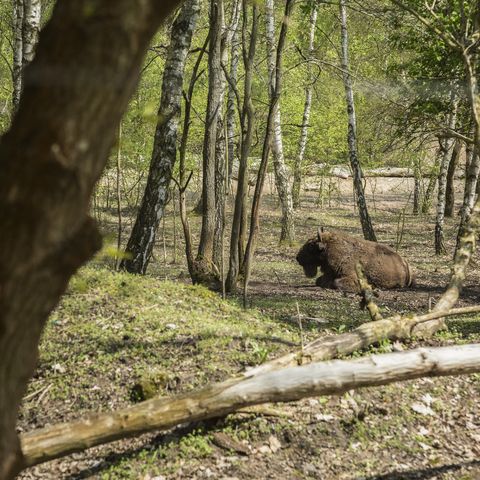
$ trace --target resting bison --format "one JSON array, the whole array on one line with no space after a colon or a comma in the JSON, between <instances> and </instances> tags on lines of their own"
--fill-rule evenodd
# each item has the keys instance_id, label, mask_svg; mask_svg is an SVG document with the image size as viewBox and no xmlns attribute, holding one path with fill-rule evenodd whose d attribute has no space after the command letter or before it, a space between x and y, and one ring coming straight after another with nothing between
<instances>
[{"instance_id":1,"label":"resting bison","mask_svg":"<svg viewBox=\"0 0 480 480\"><path fill-rule=\"evenodd\" d=\"M316 275L319 266L323 274L315 280L317 286L325 288L333 288L351 292L359 292L359 287L355 268L358 261L362 266L365 274L369 282L375 286L384 289L415 286L415 277L408 263L390 247L373 242L360 239L338 232L323 232L319 231L317 237L308 240L298 253L296 259L303 268L306 276L313 279Z\"/></svg>"}]
</instances>

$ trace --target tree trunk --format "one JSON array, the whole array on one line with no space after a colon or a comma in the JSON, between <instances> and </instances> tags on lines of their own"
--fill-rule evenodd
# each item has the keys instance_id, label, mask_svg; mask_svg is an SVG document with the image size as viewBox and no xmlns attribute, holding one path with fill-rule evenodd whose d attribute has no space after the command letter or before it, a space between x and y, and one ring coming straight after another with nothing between
<instances>
[{"instance_id":1,"label":"tree trunk","mask_svg":"<svg viewBox=\"0 0 480 480\"><path fill-rule=\"evenodd\" d=\"M160 7L156 0L101 0L57 1L50 21L44 30L33 61L25 70L23 93L10 129L2 138L0 144L0 297L0 465L0 479L11 479L24 465L15 428L21 398L36 365L39 339L48 316L64 291L72 274L100 247L100 236L88 213L92 191L104 167L115 137L117 126L137 85L144 54L155 31L177 3L173 0L165 0Z\"/></svg>"},{"instance_id":2,"label":"tree trunk","mask_svg":"<svg viewBox=\"0 0 480 480\"><path fill-rule=\"evenodd\" d=\"M228 147L227 142L228 134L226 121L228 120L224 112L225 97L227 80L226 73L230 49L234 36L238 26L241 8L239 0L232 1L232 11L228 27L224 22L221 26L222 37L221 44L221 53L219 79L218 105L219 105L216 143L215 152L215 198L216 212L213 255L213 263L218 271L221 271L222 285L224 281L223 265L224 263L224 237L226 204L228 171Z\"/></svg>"},{"instance_id":3,"label":"tree trunk","mask_svg":"<svg viewBox=\"0 0 480 480\"><path fill-rule=\"evenodd\" d=\"M17 110L20 99L22 87L22 77L23 55L23 30L24 8L24 0L15 0L13 6L13 19L14 23L13 34L13 96L12 101L15 112Z\"/></svg>"},{"instance_id":4,"label":"tree trunk","mask_svg":"<svg viewBox=\"0 0 480 480\"><path fill-rule=\"evenodd\" d=\"M24 68L33 60L35 52L35 48L38 41L40 27L41 13L41 0L24 0L24 11L23 34L23 40L22 45L23 49L22 54L22 67Z\"/></svg>"},{"instance_id":5,"label":"tree trunk","mask_svg":"<svg viewBox=\"0 0 480 480\"><path fill-rule=\"evenodd\" d=\"M230 188L231 184L233 168L236 156L236 97L234 89L237 87L238 75L238 66L240 59L240 29L237 24L232 38L231 51L230 70L229 74L230 80L228 87L227 106L226 118L227 126L227 137L228 167L228 179L227 177L228 188Z\"/></svg>"},{"instance_id":6,"label":"tree trunk","mask_svg":"<svg viewBox=\"0 0 480 480\"><path fill-rule=\"evenodd\" d=\"M305 89L305 99L303 115L297 155L294 167L294 175L292 191L293 203L294 208L300 207L300 201L301 185L303 174L303 165L307 142L309 123L313 89L313 82L310 63L308 63L307 82ZM315 33L318 11L318 7L317 3L314 3L310 16L310 26L308 52L308 61L313 54L314 48Z\"/></svg>"},{"instance_id":7,"label":"tree trunk","mask_svg":"<svg viewBox=\"0 0 480 480\"><path fill-rule=\"evenodd\" d=\"M367 207L364 189L362 181L363 174L358 157L357 138L357 130L353 88L350 73L348 49L347 10L347 0L340 0L341 34L341 48L343 80L345 89L348 118L348 140L350 163L352 170L355 194L361 222L364 238L367 240L376 241L376 237Z\"/></svg>"},{"instance_id":8,"label":"tree trunk","mask_svg":"<svg viewBox=\"0 0 480 480\"><path fill-rule=\"evenodd\" d=\"M170 43L163 76L161 98L149 172L144 194L126 249L129 257L122 261L121 267L131 273L145 274L154 248L157 229L164 214L165 207L168 199L168 194L177 153L177 138L178 124L180 117L184 74L186 61L200 7L200 0L187 0L180 11L172 26Z\"/></svg>"},{"instance_id":9,"label":"tree trunk","mask_svg":"<svg viewBox=\"0 0 480 480\"><path fill-rule=\"evenodd\" d=\"M213 286L218 284L213 258L216 220L216 158L218 121L221 109L222 76L223 76L221 61L222 57L222 30L224 23L224 7L223 0L210 0L210 32L208 66L209 82L203 149L202 213L202 223L200 240L197 257L195 264L196 268L194 283L202 283Z\"/></svg>"},{"instance_id":10,"label":"tree trunk","mask_svg":"<svg viewBox=\"0 0 480 480\"><path fill-rule=\"evenodd\" d=\"M294 214L291 188L284 156L281 121L280 98L276 103L273 115L273 128L271 134L271 149L273 156L274 169L277 189L282 209L282 225L280 241L290 244L295 240ZM276 64L275 30L274 19L274 0L266 0L265 11L267 51L268 57L269 88L272 93L275 89L275 85L278 75L282 75L282 71L277 71Z\"/></svg>"},{"instance_id":11,"label":"tree trunk","mask_svg":"<svg viewBox=\"0 0 480 480\"><path fill-rule=\"evenodd\" d=\"M13 65L13 102L14 110L17 109L22 90L22 82L23 70L33 59L40 29L41 11L41 0L14 0L14 14Z\"/></svg>"},{"instance_id":12,"label":"tree trunk","mask_svg":"<svg viewBox=\"0 0 480 480\"><path fill-rule=\"evenodd\" d=\"M421 207L422 214L428 214L430 210L432 202L432 198L438 178L438 173L437 171L441 154L440 149L436 155L434 165L430 174L428 185L422 200L422 209Z\"/></svg>"},{"instance_id":13,"label":"tree trunk","mask_svg":"<svg viewBox=\"0 0 480 480\"><path fill-rule=\"evenodd\" d=\"M224 237L225 221L226 199L226 188L228 161L227 156L226 132L225 117L222 111L219 115L215 154L215 203L216 208L215 219L215 225L213 255L213 263L222 276L222 268L224 253ZM223 111L224 99L224 94L220 97L220 107ZM223 93L225 93L225 85L222 81L222 87Z\"/></svg>"},{"instance_id":14,"label":"tree trunk","mask_svg":"<svg viewBox=\"0 0 480 480\"><path fill-rule=\"evenodd\" d=\"M190 226L187 213L186 190L193 173L192 171L187 181L186 178L186 156L187 146L191 121L191 115L193 96L194 91L197 80L203 73L198 71L209 42L209 37L208 35L195 63L190 80L188 90L183 94L185 103L182 133L179 150L179 206L185 242L185 250L188 268L193 283L195 272L192 239Z\"/></svg>"},{"instance_id":15,"label":"tree trunk","mask_svg":"<svg viewBox=\"0 0 480 480\"><path fill-rule=\"evenodd\" d=\"M116 183L117 217L117 250L115 258L115 270L119 270L121 259L120 250L121 252L123 224L122 226L122 206L121 183L122 172L121 157L122 126L120 121L118 129L117 141L116 162Z\"/></svg>"},{"instance_id":16,"label":"tree trunk","mask_svg":"<svg viewBox=\"0 0 480 480\"><path fill-rule=\"evenodd\" d=\"M184 423L224 416L246 406L272 402L289 402L312 396L339 395L353 389L376 386L425 377L435 377L476 373L480 371L480 343L470 345L430 348L420 348L410 351L376 355L362 359L337 360L292 367L262 374L249 378L232 379L208 387L195 393L172 398L155 398L113 413L99 414L93 418L48 427L23 435L22 439L27 465L34 465L94 446L148 431L169 428Z\"/></svg>"},{"instance_id":17,"label":"tree trunk","mask_svg":"<svg viewBox=\"0 0 480 480\"><path fill-rule=\"evenodd\" d=\"M461 151L462 145L460 141L456 140L454 144L450 161L447 173L446 184L445 211L445 217L453 217L454 212L455 196L455 187L454 185L455 173L458 163Z\"/></svg>"},{"instance_id":18,"label":"tree trunk","mask_svg":"<svg viewBox=\"0 0 480 480\"><path fill-rule=\"evenodd\" d=\"M246 0L242 1L243 9L243 24L242 28L244 69L245 73L243 104L241 116L241 133L240 154L238 178L230 242L229 269L226 285L226 290L232 292L236 290L243 255L242 226L244 232L244 213L247 209L248 177L248 159L251 147L255 121L255 113L252 98L252 87L254 70L254 63L258 33L258 8L256 2L252 6L252 22L249 46L247 52L246 41L246 34L248 27L248 6Z\"/></svg>"},{"instance_id":19,"label":"tree trunk","mask_svg":"<svg viewBox=\"0 0 480 480\"><path fill-rule=\"evenodd\" d=\"M243 263L244 279L244 307L246 304L246 297L251 271L251 264L255 250L259 226L260 205L261 201L270 151L270 143L275 123L274 124L275 113L282 89L282 78L283 56L294 0L286 0L284 15L280 31L276 54L275 71L275 89L270 91L270 102L266 129L262 151L262 156L257 177L251 211L250 222L250 230Z\"/></svg>"},{"instance_id":20,"label":"tree trunk","mask_svg":"<svg viewBox=\"0 0 480 480\"><path fill-rule=\"evenodd\" d=\"M478 179L480 171L480 156L478 155L475 147L471 145L467 147L467 160L465 180L464 195L461 211L461 220L458 228L457 245L458 247L458 240L461 236L464 230L464 226L468 223L475 200L475 199L478 194L478 188L479 184Z\"/></svg>"},{"instance_id":21,"label":"tree trunk","mask_svg":"<svg viewBox=\"0 0 480 480\"><path fill-rule=\"evenodd\" d=\"M446 194L446 185L447 175L452 153L453 139L449 137L444 139L442 157L438 179L438 189L436 214L435 237L435 253L439 255L446 252L444 241L444 233L443 229L444 225ZM454 130L456 125L458 99L452 89L451 99L452 105L452 110L448 117L448 126L449 130Z\"/></svg>"},{"instance_id":22,"label":"tree trunk","mask_svg":"<svg viewBox=\"0 0 480 480\"><path fill-rule=\"evenodd\" d=\"M414 166L414 183L413 206L413 210L412 212L414 216L419 214L421 199L421 186L422 174L420 164L418 160L416 160Z\"/></svg>"}]
</instances>

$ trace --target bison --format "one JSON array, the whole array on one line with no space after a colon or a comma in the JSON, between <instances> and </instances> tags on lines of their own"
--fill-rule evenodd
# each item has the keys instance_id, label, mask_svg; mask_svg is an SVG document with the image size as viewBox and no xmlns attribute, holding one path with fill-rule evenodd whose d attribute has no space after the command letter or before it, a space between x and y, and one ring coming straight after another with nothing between
<instances>
[{"instance_id":1,"label":"bison","mask_svg":"<svg viewBox=\"0 0 480 480\"><path fill-rule=\"evenodd\" d=\"M389 247L378 243L357 238L338 232L324 232L319 230L317 236L307 241L297 254L297 262L303 267L305 275L310 278L315 278L319 266L323 274L315 280L318 287L338 289L349 292L359 292L360 288L355 270L357 263L361 264L366 277L373 286L385 289L411 287L415 286L415 276L406 260Z\"/></svg>"}]
</instances>

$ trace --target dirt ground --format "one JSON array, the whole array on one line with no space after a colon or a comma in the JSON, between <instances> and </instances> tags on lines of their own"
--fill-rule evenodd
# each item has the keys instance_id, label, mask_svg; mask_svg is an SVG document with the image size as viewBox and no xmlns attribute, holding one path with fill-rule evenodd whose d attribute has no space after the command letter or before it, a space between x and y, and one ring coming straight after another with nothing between
<instances>
[{"instance_id":1,"label":"dirt ground","mask_svg":"<svg viewBox=\"0 0 480 480\"><path fill-rule=\"evenodd\" d=\"M116 442L27 470L19 477L23 479L190 479L323 479L327 480L480 479L480 375L435 379L424 379L386 386L352 391L339 397L318 397L288 404L272 405L260 412L237 414L209 422L183 426L172 431ZM136 351L130 344L137 334L146 336L143 324L126 335L122 327L126 322L155 321L159 333L170 322L182 322L177 311L169 311L169 296L148 319L139 313L149 300L130 294L120 304L113 303L111 290L93 295L89 289L93 281L88 277L84 293L77 282L76 289L57 312L45 336L38 372L32 381L19 423L22 432L93 411L106 411L129 404L128 389L140 363L146 371L160 361L165 368L176 370L180 379L168 385L169 395L222 379L248 366L297 348L301 342L336 332L348 331L369 318L360 310L358 297L315 287L313 280L306 279L294 259L298 247L322 225L326 229L334 228L360 236L361 232L352 204L349 181L337 181L331 197L319 204L318 191L305 194L297 219L297 246L278 245L280 209L274 196L265 195L260 237L249 296L249 310L242 312L235 297L225 303L207 295L206 303L188 307L209 317L218 315L211 327L219 336L207 337L191 317L175 332L169 332L168 341L152 332L152 341ZM417 288L378 292L378 303L383 313L425 312L438 299L448 280L458 217L446 220L447 255L436 257L433 250L434 217L411 215L411 182L403 179L378 180L366 190L378 239L396 248L413 266L417 275ZM162 281L188 282L178 219L176 241L173 228L174 216L169 210L150 271L141 291L176 288ZM480 316L449 320L449 329L426 341L411 340L402 345L383 344L372 347L367 353L379 353L425 345L445 345L480 342ZM477 256L467 278L459 305L480 304L480 270ZM130 350L111 350L94 342L99 328L121 337ZM113 210L104 209L99 212L105 232L114 231ZM296 311L316 319L297 325ZM242 334L220 333L231 326L240 329ZM199 217L192 217L193 231L199 232ZM96 260L94 268L111 261ZM79 332L77 322L85 322Z\"/></svg>"}]
</instances>

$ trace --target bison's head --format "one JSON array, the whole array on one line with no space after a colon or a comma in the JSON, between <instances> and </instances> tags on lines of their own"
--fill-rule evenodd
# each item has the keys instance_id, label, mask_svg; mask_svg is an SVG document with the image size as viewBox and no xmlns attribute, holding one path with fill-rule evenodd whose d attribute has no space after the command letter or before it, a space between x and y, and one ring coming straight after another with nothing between
<instances>
[{"instance_id":1,"label":"bison's head","mask_svg":"<svg viewBox=\"0 0 480 480\"><path fill-rule=\"evenodd\" d=\"M302 266L305 274L309 278L313 278L317 275L318 267L321 266L326 246L322 241L320 231L316 238L314 238L307 241L301 248L296 257L297 262Z\"/></svg>"}]
</instances>

